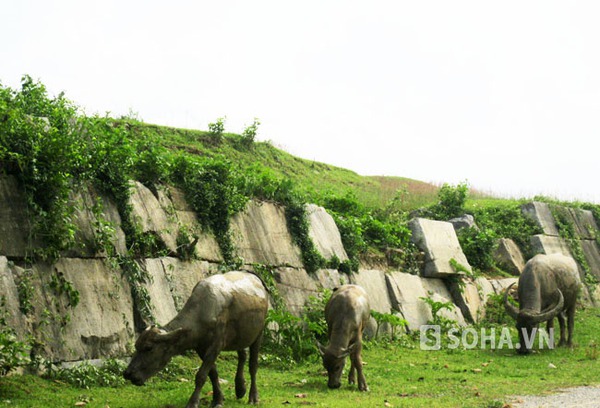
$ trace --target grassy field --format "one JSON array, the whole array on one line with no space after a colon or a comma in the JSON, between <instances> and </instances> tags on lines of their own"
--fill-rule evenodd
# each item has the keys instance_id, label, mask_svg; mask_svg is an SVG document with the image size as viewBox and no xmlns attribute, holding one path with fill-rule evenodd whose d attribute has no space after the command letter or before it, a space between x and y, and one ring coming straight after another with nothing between
<instances>
[{"instance_id":1,"label":"grassy field","mask_svg":"<svg viewBox=\"0 0 600 408\"><path fill-rule=\"evenodd\" d=\"M574 349L545 349L528 356L517 355L513 350L469 349L442 349L438 351L421 350L417 341L406 336L402 340L391 343L368 343L364 349L365 372L370 391L362 394L355 386L343 384L341 389L329 390L326 386L326 377L319 361L315 360L289 369L282 369L266 363L262 364L259 370L260 407L295 406L356 407L501 407L510 402L509 395L542 394L563 387L596 384L600 384L598 361L600 350L597 345L600 328L600 309L588 308L577 313ZM32 376L15 376L0 378L0 407L67 407L80 406L106 408L153 408L184 407L193 388L193 375L200 360L192 357L178 357L168 375L154 378L142 387L127 385L82 389L58 380L50 380ZM224 352L219 361L218 368L224 381L225 407L247 406L246 399L235 400L233 385L235 355ZM202 407L210 403L210 387L207 383L203 390Z\"/></svg>"}]
</instances>

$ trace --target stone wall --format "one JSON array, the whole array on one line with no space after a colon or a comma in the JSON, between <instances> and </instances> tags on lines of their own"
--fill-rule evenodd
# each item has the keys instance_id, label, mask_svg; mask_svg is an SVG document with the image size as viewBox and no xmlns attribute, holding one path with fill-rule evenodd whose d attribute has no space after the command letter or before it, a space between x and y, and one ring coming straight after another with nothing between
<instances>
[{"instance_id":1,"label":"stone wall","mask_svg":"<svg viewBox=\"0 0 600 408\"><path fill-rule=\"evenodd\" d=\"M106 256L97 244L97 216L112 223L115 232L112 243L119 254L125 254L127 249L116 206L91 188L74 191L71 198L76 209L77 245L52 264L25 262L36 244L30 241L30 221L24 196L17 182L12 177L0 177L0 292L7 323L24 340L30 333L39 341L38 353L57 362L126 355L130 352L137 331L147 323L165 324L180 310L198 281L221 270L222 257L215 238L201 228L180 190L166 186L153 190L133 181L131 204L134 217L142 231L158 237L165 247L165 257L135 260L151 279L144 285L149 297L151 317L143 316L120 266ZM253 201L230 221L233 240L244 269L252 270L259 263L273 272L275 286L288 310L297 315L301 314L308 298L347 283L360 284L370 296L371 308L377 312L397 314L408 322L408 330L415 330L432 319L431 302L439 302L454 305L440 314L462 325L477 321L484 316L486 298L491 294L499 294L517 278L497 280L476 279L453 270L452 259L470 271L470 266L459 245L452 224L416 218L411 224L414 242L424 254L425 263L420 275L413 275L397 270L383 270L365 266L350 276L331 269L324 269L310 275L303 267L299 248L294 244L286 225L285 208L272 203ZM310 235L318 250L327 260L334 256L343 261L348 258L333 218L322 208L308 204ZM524 207L524 211L539 222L546 233L531 239L540 252L569 252L559 236L548 207L538 202ZM598 229L590 212L573 211L571 216L577 224L586 257L594 274L600 277L600 255L592 228ZM195 246L198 259L184 260L179 258L182 233L199 238L189 244ZM69 298L69 287L79 292L79 303ZM373 335L377 326L374 319L367 329L367 335Z\"/></svg>"}]
</instances>

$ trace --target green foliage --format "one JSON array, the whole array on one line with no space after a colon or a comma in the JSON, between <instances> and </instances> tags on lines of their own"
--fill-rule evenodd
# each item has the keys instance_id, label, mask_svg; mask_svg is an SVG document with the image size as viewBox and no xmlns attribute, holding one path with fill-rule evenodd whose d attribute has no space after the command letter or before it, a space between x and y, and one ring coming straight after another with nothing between
<instances>
[{"instance_id":1,"label":"green foliage","mask_svg":"<svg viewBox=\"0 0 600 408\"><path fill-rule=\"evenodd\" d=\"M80 298L79 290L78 292L73 286L72 283L67 280L62 272L57 272L52 274L49 286L54 292L58 299L63 296L66 298L68 307L74 308L78 305Z\"/></svg>"},{"instance_id":2,"label":"green foliage","mask_svg":"<svg viewBox=\"0 0 600 408\"><path fill-rule=\"evenodd\" d=\"M195 211L200 224L204 227L208 228L214 233L226 263L234 262L235 255L230 230L229 223L231 216L243 209L248 199L244 194L244 180L231 163L224 158L206 158L202 159L181 155L175 159L172 178L185 192L187 200Z\"/></svg>"},{"instance_id":3,"label":"green foliage","mask_svg":"<svg viewBox=\"0 0 600 408\"><path fill-rule=\"evenodd\" d=\"M295 316L282 307L269 310L267 317L267 328L262 350L271 355L270 360L289 367L291 365L306 361L312 357L318 356L316 341L325 342L327 338L327 325L324 318L324 308L331 295L331 291L325 290L318 297L310 296L300 317ZM274 326L276 329L268 329Z\"/></svg>"},{"instance_id":4,"label":"green foliage","mask_svg":"<svg viewBox=\"0 0 600 408\"><path fill-rule=\"evenodd\" d=\"M242 142L244 146L248 147L252 146L255 141L258 132L258 128L260 124L259 118L254 118L253 123L245 127L242 134Z\"/></svg>"},{"instance_id":5,"label":"green foliage","mask_svg":"<svg viewBox=\"0 0 600 408\"><path fill-rule=\"evenodd\" d=\"M371 309L370 314L375 320L377 325L375 336L375 338L379 338L379 332L380 328L387 324L390 328L390 341L394 340L395 336L395 330L398 326L407 330L408 322L404 319L394 314L390 313L381 313Z\"/></svg>"},{"instance_id":6,"label":"green foliage","mask_svg":"<svg viewBox=\"0 0 600 408\"><path fill-rule=\"evenodd\" d=\"M31 347L28 343L20 341L17 338L14 329L8 326L6 320L7 311L5 309L5 297L1 295L0 300L0 377L4 376L17 367L25 366L30 363L30 359L29 355Z\"/></svg>"},{"instance_id":7,"label":"green foliage","mask_svg":"<svg viewBox=\"0 0 600 408\"><path fill-rule=\"evenodd\" d=\"M482 231L486 231L486 235L492 234L499 238L508 238L513 240L523 252L525 257L528 258L534 256L530 241L531 236L542 233L541 229L534 220L524 215L521 209L522 202L507 200L495 200L491 204L483 205L479 202L475 201L468 209L473 215L479 227Z\"/></svg>"},{"instance_id":8,"label":"green foliage","mask_svg":"<svg viewBox=\"0 0 600 408\"><path fill-rule=\"evenodd\" d=\"M443 185L438 192L438 203L430 207L428 211L428 215L439 220L448 220L462 215L466 212L464 208L468 195L469 189L467 183L459 183L458 185L454 186L447 184Z\"/></svg>"},{"instance_id":9,"label":"green foliage","mask_svg":"<svg viewBox=\"0 0 600 408\"><path fill-rule=\"evenodd\" d=\"M481 326L499 325L512 326L516 322L506 313L504 305L504 294L490 294L487 299L485 306L485 314L483 319L480 323ZM512 297L509 296L509 301L518 306Z\"/></svg>"},{"instance_id":10,"label":"green foliage","mask_svg":"<svg viewBox=\"0 0 600 408\"><path fill-rule=\"evenodd\" d=\"M26 269L19 275L16 281L17 290L19 301L20 306L20 310L23 314L28 315L33 312L34 308L32 302L33 297L35 289L31 281L33 277L33 269Z\"/></svg>"},{"instance_id":11,"label":"green foliage","mask_svg":"<svg viewBox=\"0 0 600 408\"><path fill-rule=\"evenodd\" d=\"M492 229L486 228L479 228L471 227L460 229L457 234L460 245L471 266L481 271L487 271L492 270L495 264L493 256L493 252L497 246L498 237Z\"/></svg>"},{"instance_id":12,"label":"green foliage","mask_svg":"<svg viewBox=\"0 0 600 408\"><path fill-rule=\"evenodd\" d=\"M428 324L435 325L439 325L442 331L446 332L450 329L456 327L456 322L450 319L439 314L443 310L453 311L455 305L451 302L446 302L436 301L429 297L420 297L420 299L430 306L432 314L432 320L428 322Z\"/></svg>"},{"instance_id":13,"label":"green foliage","mask_svg":"<svg viewBox=\"0 0 600 408\"><path fill-rule=\"evenodd\" d=\"M209 123L208 126L208 130L209 134L215 142L220 143L223 139L223 135L225 127L224 125L226 118L224 117L220 117L213 123Z\"/></svg>"},{"instance_id":14,"label":"green foliage","mask_svg":"<svg viewBox=\"0 0 600 408\"><path fill-rule=\"evenodd\" d=\"M125 382L122 374L126 367L125 363L119 360L109 359L104 362L101 366L94 365L88 362L84 362L70 368L64 368L50 371L46 376L48 378L70 384L79 388L88 389L95 387L115 387L122 386Z\"/></svg>"}]
</instances>

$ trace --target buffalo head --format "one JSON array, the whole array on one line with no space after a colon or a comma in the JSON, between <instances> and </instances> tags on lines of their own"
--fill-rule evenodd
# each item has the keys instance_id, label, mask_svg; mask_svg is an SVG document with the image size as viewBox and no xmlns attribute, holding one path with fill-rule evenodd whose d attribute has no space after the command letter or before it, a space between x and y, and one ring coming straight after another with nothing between
<instances>
[{"instance_id":1,"label":"buffalo head","mask_svg":"<svg viewBox=\"0 0 600 408\"><path fill-rule=\"evenodd\" d=\"M124 373L124 378L139 386L144 384L147 379L151 377L167 365L170 360L176 353L175 345L185 332L182 328L168 332L155 326L151 326L141 333L135 344L135 352L127 368Z\"/></svg>"},{"instance_id":2,"label":"buffalo head","mask_svg":"<svg viewBox=\"0 0 600 408\"><path fill-rule=\"evenodd\" d=\"M504 305L507 312L512 318L516 320L516 325L519 335L519 345L518 352L521 354L527 354L531 352L532 341L536 331L540 323L554 319L562 310L564 306L564 296L558 288L554 294L555 302L544 310L538 311L527 309L519 309L508 300L508 295L514 283L506 289L504 297Z\"/></svg>"},{"instance_id":3,"label":"buffalo head","mask_svg":"<svg viewBox=\"0 0 600 408\"><path fill-rule=\"evenodd\" d=\"M348 348L340 350L339 352L333 352L318 342L317 341L318 349L323 361L323 365L328 373L328 387L335 390L341 386L341 377L346 359L354 349L356 345L355 343L351 344Z\"/></svg>"}]
</instances>

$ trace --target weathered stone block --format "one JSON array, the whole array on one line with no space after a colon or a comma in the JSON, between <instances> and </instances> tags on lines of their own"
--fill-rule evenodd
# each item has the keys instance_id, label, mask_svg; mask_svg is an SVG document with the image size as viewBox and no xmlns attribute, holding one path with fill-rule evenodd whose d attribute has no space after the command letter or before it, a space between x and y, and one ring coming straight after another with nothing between
<instances>
[{"instance_id":1,"label":"weathered stone block","mask_svg":"<svg viewBox=\"0 0 600 408\"><path fill-rule=\"evenodd\" d=\"M423 286L422 279L418 276L400 272L393 272L386 275L386 278L393 309L400 311L407 322L409 330L414 331L419 330L420 326L428 324L432 319L431 308L422 298L427 298L429 295Z\"/></svg>"},{"instance_id":2,"label":"weathered stone block","mask_svg":"<svg viewBox=\"0 0 600 408\"><path fill-rule=\"evenodd\" d=\"M292 268L278 268L274 274L275 282L280 295L282 297L286 307L289 312L297 316L301 315L305 304L310 296L318 296L319 290L314 280L308 274L305 270Z\"/></svg>"},{"instance_id":3,"label":"weathered stone block","mask_svg":"<svg viewBox=\"0 0 600 408\"><path fill-rule=\"evenodd\" d=\"M590 269L590 273L592 273L600 281L600 248L595 240L582 240L581 243L584 255Z\"/></svg>"},{"instance_id":4,"label":"weathered stone block","mask_svg":"<svg viewBox=\"0 0 600 408\"><path fill-rule=\"evenodd\" d=\"M530 240L534 253L549 254L555 253L559 253L567 256L571 256L571 254L568 246L563 239L557 236L551 236L539 234L532 236Z\"/></svg>"},{"instance_id":5,"label":"weathered stone block","mask_svg":"<svg viewBox=\"0 0 600 408\"><path fill-rule=\"evenodd\" d=\"M464 317L460 308L455 305L451 294L444 280L432 278L422 278L422 283L424 288L427 293L429 298L435 302L446 303L451 303L453 307L449 310L444 308L438 312L440 316L457 322L458 326L465 326L466 322Z\"/></svg>"},{"instance_id":6,"label":"weathered stone block","mask_svg":"<svg viewBox=\"0 0 600 408\"><path fill-rule=\"evenodd\" d=\"M128 346L133 339L133 308L129 286L121 277L119 272L111 270L100 259L89 259L61 258L54 265L36 264L33 269L38 278L31 281L35 286L35 294L32 302L35 309L32 317L35 337L42 345L42 354L54 361L68 361L122 356L128 353ZM64 285L71 285L79 294L79 304L70 308Z\"/></svg>"},{"instance_id":7,"label":"weathered stone block","mask_svg":"<svg viewBox=\"0 0 600 408\"><path fill-rule=\"evenodd\" d=\"M0 303L0 316L4 316L7 326L15 330L17 337L22 340L26 339L27 335L30 331L31 327L25 315L21 312L18 291L15 276L18 272L15 269L20 269L9 262L6 257L0 255L0 296L3 300L3 307Z\"/></svg>"},{"instance_id":8,"label":"weathered stone block","mask_svg":"<svg viewBox=\"0 0 600 408\"><path fill-rule=\"evenodd\" d=\"M359 272L355 273L350 276L350 282L364 288L368 295L371 309L380 313L393 313L392 306L386 282L385 273L380 270L359 270ZM368 337L374 337L377 332L377 323L372 317L369 324L365 329L365 335ZM392 329L385 323L379 330L379 334L389 333Z\"/></svg>"},{"instance_id":9,"label":"weathered stone block","mask_svg":"<svg viewBox=\"0 0 600 408\"><path fill-rule=\"evenodd\" d=\"M231 223L231 227L234 239L234 244L246 264L256 263L274 266L289 266L299 268L303 267L299 248L293 244L287 225L284 208L271 203L250 201L244 211L234 216Z\"/></svg>"},{"instance_id":10,"label":"weathered stone block","mask_svg":"<svg viewBox=\"0 0 600 408\"><path fill-rule=\"evenodd\" d=\"M506 238L502 238L498 241L498 245L493 254L494 259L502 269L511 274L518 276L522 271L525 265L525 260L519 248L513 240Z\"/></svg>"},{"instance_id":11,"label":"weathered stone block","mask_svg":"<svg viewBox=\"0 0 600 408\"><path fill-rule=\"evenodd\" d=\"M159 325L164 325L170 321L177 313L170 283L166 273L161 259L146 259L143 265L151 278L150 282L144 285L149 294L152 305L152 314L154 318L154 322L145 322L148 324L155 323Z\"/></svg>"},{"instance_id":12,"label":"weathered stone block","mask_svg":"<svg viewBox=\"0 0 600 408\"><path fill-rule=\"evenodd\" d=\"M314 277L316 281L318 286L324 289L332 290L341 286L342 285L349 283L349 279L347 275L341 273L336 270L330 269L320 269L315 272Z\"/></svg>"},{"instance_id":13,"label":"weathered stone block","mask_svg":"<svg viewBox=\"0 0 600 408\"><path fill-rule=\"evenodd\" d=\"M419 249L423 251L425 256L424 268L422 272L424 277L445 277L451 275L456 275L457 273L451 265L451 260L455 261L471 272L471 267L466 258L461 248L453 226L447 222L430 220L421 218L416 218L410 221L409 225L412 231L412 239Z\"/></svg>"},{"instance_id":14,"label":"weathered stone block","mask_svg":"<svg viewBox=\"0 0 600 408\"><path fill-rule=\"evenodd\" d=\"M99 248L97 241L98 238L96 229L99 222L108 222L114 230L114 235L111 242L102 243L103 245L113 245L117 254L124 254L127 252L125 235L121 227L121 219L117 208L115 204L102 195L97 192L93 187L84 185L77 191L71 193L70 196L71 203L74 207L74 216L73 221L76 228L74 248L64 251L61 255L65 257L105 257L104 248ZM96 216L100 214L101 220Z\"/></svg>"},{"instance_id":15,"label":"weathered stone block","mask_svg":"<svg viewBox=\"0 0 600 408\"><path fill-rule=\"evenodd\" d=\"M151 232L156 234L163 242L168 250L174 254L177 252L177 245L176 241L178 229L174 216L167 214L156 196L146 187L142 184L136 181L132 181L132 185L130 201L132 208L132 215L139 223L143 232Z\"/></svg>"},{"instance_id":16,"label":"weathered stone block","mask_svg":"<svg viewBox=\"0 0 600 408\"><path fill-rule=\"evenodd\" d=\"M177 188L170 186L162 186L157 190L158 196L158 200L161 206L170 219L174 220L171 227L176 240L178 235L184 230L189 237L196 236L198 237L195 247L197 258L211 262L222 262L223 258L218 244L214 236L209 232L202 229L197 220L196 214L185 200L185 194Z\"/></svg>"},{"instance_id":17,"label":"weathered stone block","mask_svg":"<svg viewBox=\"0 0 600 408\"><path fill-rule=\"evenodd\" d=\"M532 202L523 205L521 208L522 213L533 220L542 228L543 234L558 237L559 233L550 207L547 203L539 202Z\"/></svg>"},{"instance_id":18,"label":"weathered stone block","mask_svg":"<svg viewBox=\"0 0 600 408\"><path fill-rule=\"evenodd\" d=\"M342 243L341 236L333 218L324 208L309 203L306 207L307 215L310 227L309 234L319 253L326 259L331 259L334 255L341 261L346 261L348 257Z\"/></svg>"},{"instance_id":19,"label":"weathered stone block","mask_svg":"<svg viewBox=\"0 0 600 408\"><path fill-rule=\"evenodd\" d=\"M169 257L159 258L162 265L166 276L176 309L177 311L181 310L191 294L194 288L198 282L213 274L218 273L218 264L214 264L204 261L197 260L187 261L183 261L176 258Z\"/></svg>"},{"instance_id":20,"label":"weathered stone block","mask_svg":"<svg viewBox=\"0 0 600 408\"><path fill-rule=\"evenodd\" d=\"M28 238L31 230L30 217L27 212L27 201L14 176L0 176L0 255L16 258L25 258L30 251L28 244Z\"/></svg>"},{"instance_id":21,"label":"weathered stone block","mask_svg":"<svg viewBox=\"0 0 600 408\"><path fill-rule=\"evenodd\" d=\"M491 284L495 294L503 294L506 289L512 284L518 282L518 278L505 278L503 279L493 279L489 280L490 284Z\"/></svg>"}]
</instances>

